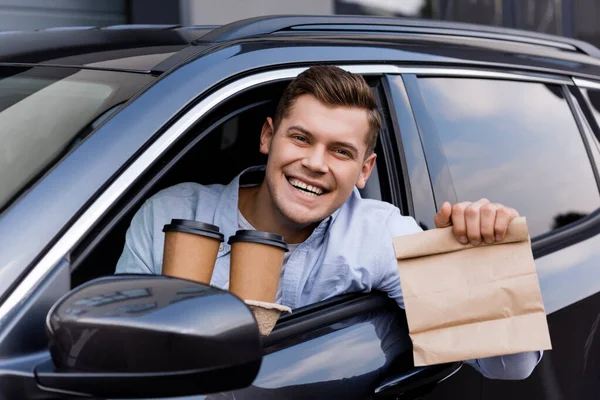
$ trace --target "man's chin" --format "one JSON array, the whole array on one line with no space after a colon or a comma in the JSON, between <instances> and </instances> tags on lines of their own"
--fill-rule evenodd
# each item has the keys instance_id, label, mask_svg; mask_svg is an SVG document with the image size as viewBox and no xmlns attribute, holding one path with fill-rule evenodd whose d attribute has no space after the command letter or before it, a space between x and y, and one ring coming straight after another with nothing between
<instances>
[{"instance_id":1,"label":"man's chin","mask_svg":"<svg viewBox=\"0 0 600 400\"><path fill-rule=\"evenodd\" d=\"M298 229L302 229L314 225L316 225L329 216L329 214L319 213L315 213L314 211L300 210L282 210L282 213L289 222L293 225L298 227Z\"/></svg>"},{"instance_id":2,"label":"man's chin","mask_svg":"<svg viewBox=\"0 0 600 400\"><path fill-rule=\"evenodd\" d=\"M318 225L322 220L326 218L326 217L321 218L317 217L311 218L310 216L308 217L305 216L301 217L287 216L288 221L294 226L295 226L299 229L303 229L311 226Z\"/></svg>"}]
</instances>

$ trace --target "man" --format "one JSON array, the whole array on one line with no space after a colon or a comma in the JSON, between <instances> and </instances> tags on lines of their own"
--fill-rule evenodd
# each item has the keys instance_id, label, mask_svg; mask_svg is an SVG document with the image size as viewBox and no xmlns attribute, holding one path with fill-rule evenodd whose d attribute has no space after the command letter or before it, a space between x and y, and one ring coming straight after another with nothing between
<instances>
[{"instance_id":1,"label":"man","mask_svg":"<svg viewBox=\"0 0 600 400\"><path fill-rule=\"evenodd\" d=\"M256 229L281 234L291 248L284 261L276 302L295 308L348 292L385 291L403 307L402 293L392 242L392 237L421 231L414 218L401 216L397 208L388 203L360 198L358 190L364 187L375 164L374 148L381 125L381 118L373 95L363 78L334 67L320 66L310 68L295 79L284 92L273 119L267 117L261 132L260 151L268 156L266 168L251 168L243 172L229 184L205 186L193 183L184 183L163 190L147 201L136 214L127 233L125 248L117 266L117 274L130 272L160 274L164 239L162 227L173 218L193 219L218 225L226 237L232 236L237 229ZM513 209L483 199L473 203L465 202L452 206L446 202L435 217L436 228L452 226L459 242L477 244L503 240L509 223L519 214ZM493 378L523 379L529 375L541 358L541 353L534 352L469 361L483 375ZM229 276L229 247L225 242L219 252L211 284L227 289Z\"/></svg>"}]
</instances>

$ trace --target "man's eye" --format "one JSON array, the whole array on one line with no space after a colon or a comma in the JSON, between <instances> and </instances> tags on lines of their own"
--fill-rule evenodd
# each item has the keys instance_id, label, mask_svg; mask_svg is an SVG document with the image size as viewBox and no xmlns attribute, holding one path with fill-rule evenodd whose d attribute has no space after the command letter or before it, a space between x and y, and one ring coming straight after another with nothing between
<instances>
[{"instance_id":1,"label":"man's eye","mask_svg":"<svg viewBox=\"0 0 600 400\"><path fill-rule=\"evenodd\" d=\"M307 139L304 137L299 135L295 135L294 134L293 139L303 142L307 142Z\"/></svg>"},{"instance_id":2,"label":"man's eye","mask_svg":"<svg viewBox=\"0 0 600 400\"><path fill-rule=\"evenodd\" d=\"M345 157L351 157L351 155L348 151L341 149L336 149L335 152Z\"/></svg>"}]
</instances>

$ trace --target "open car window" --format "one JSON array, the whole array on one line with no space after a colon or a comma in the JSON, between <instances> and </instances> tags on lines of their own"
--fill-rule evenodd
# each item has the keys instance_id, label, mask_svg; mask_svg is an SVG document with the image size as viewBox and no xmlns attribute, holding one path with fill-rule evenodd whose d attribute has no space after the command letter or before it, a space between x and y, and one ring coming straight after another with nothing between
<instances>
[{"instance_id":1,"label":"open car window","mask_svg":"<svg viewBox=\"0 0 600 400\"><path fill-rule=\"evenodd\" d=\"M263 371L250 388L244 389L244 395L277 393L282 396L287 390L297 393L306 393L307 397L325 390L348 396L358 390L365 395L383 380L385 373L394 370L400 374L412 371L410 363L411 351L404 315L395 302L382 293L367 293L350 293L295 309L293 315L281 319L267 342L263 342L265 358ZM244 168L266 162L258 147L260 128L266 116L272 113L286 81L251 90L237 95L200 120L147 170L106 213L70 253L71 287L77 287L95 278L112 275L124 245L125 234L133 216L144 201L160 190L182 182L195 182L203 184L227 183ZM377 185L369 192L389 200L388 164L382 162L378 167ZM334 370L340 377L329 382L321 382L322 374ZM360 344L354 352L348 351L348 342ZM297 365L309 365L309 369L298 369ZM368 361L363 357L365 350L369 355ZM332 356L323 360L323 354ZM350 379L353 385L346 384Z\"/></svg>"},{"instance_id":2,"label":"open car window","mask_svg":"<svg viewBox=\"0 0 600 400\"><path fill-rule=\"evenodd\" d=\"M118 260L123 250L125 235L133 216L145 199L165 188L184 182L196 182L204 185L213 184L227 184L239 173L250 166L266 164L267 159L259 150L259 139L262 125L266 117L273 115L279 98L288 82L280 82L247 91L230 99L207 117L197 123L174 148L164 155L138 184L130 190L130 194L114 206L113 212L100 224L104 227L96 230L83 241L73 253L72 276L72 288L97 277L112 275ZM366 186L361 192L364 197L389 200L389 182L384 178L386 168L381 141L375 151L383 153L378 157L378 164ZM308 306L303 314L303 318L319 310L319 306ZM295 316L288 320L287 325L294 324Z\"/></svg>"}]
</instances>

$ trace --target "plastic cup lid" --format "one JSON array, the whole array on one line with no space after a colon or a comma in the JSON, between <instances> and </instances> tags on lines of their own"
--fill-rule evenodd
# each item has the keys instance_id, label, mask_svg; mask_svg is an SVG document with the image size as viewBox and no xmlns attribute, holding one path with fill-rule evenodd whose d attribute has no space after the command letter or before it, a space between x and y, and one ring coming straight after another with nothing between
<instances>
[{"instance_id":1,"label":"plastic cup lid","mask_svg":"<svg viewBox=\"0 0 600 400\"><path fill-rule=\"evenodd\" d=\"M182 232L196 234L216 239L222 242L224 241L224 235L220 231L218 226L198 221L181 219L172 219L170 224L166 224L163 228L163 232L173 231L174 232Z\"/></svg>"},{"instance_id":2,"label":"plastic cup lid","mask_svg":"<svg viewBox=\"0 0 600 400\"><path fill-rule=\"evenodd\" d=\"M235 235L230 237L228 241L228 244L239 242L249 242L269 245L281 248L285 251L289 251L288 245L287 245L282 236L272 233L268 232L253 230L238 230Z\"/></svg>"}]
</instances>

